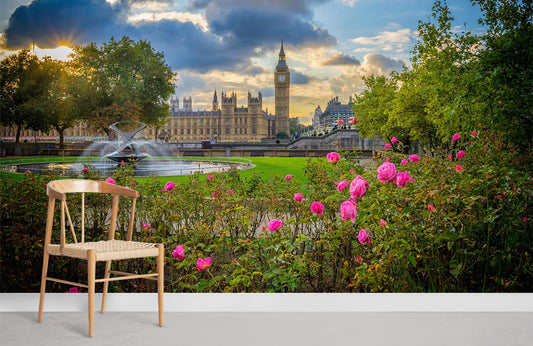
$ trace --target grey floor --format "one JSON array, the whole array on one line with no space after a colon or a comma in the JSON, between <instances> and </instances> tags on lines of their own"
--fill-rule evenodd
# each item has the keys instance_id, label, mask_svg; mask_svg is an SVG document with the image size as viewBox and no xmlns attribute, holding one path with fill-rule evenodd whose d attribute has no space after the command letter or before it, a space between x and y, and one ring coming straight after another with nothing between
<instances>
[{"instance_id":1,"label":"grey floor","mask_svg":"<svg viewBox=\"0 0 533 346\"><path fill-rule=\"evenodd\" d=\"M165 313L165 327L157 326L157 313L110 312L105 314L95 313L95 335L92 339L87 337L87 313L45 312L42 324L37 322L37 314L28 312L0 313L0 345L157 345L176 345L183 346L220 345L245 346L268 345L318 345L322 346L341 345L496 345L533 345L533 313L422 313L418 312L366 313L275 313L267 312L245 313Z\"/></svg>"}]
</instances>

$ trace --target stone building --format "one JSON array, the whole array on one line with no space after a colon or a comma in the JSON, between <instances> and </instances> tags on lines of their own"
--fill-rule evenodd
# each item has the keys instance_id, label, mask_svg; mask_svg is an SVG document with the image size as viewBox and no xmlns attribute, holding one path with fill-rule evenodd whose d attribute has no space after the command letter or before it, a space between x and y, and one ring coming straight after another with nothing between
<instances>
[{"instance_id":1,"label":"stone building","mask_svg":"<svg viewBox=\"0 0 533 346\"><path fill-rule=\"evenodd\" d=\"M265 138L275 137L275 117L262 109L262 95L260 91L256 97L249 92L247 99L247 107L237 105L237 94L233 91L230 95L222 91L219 105L217 92L215 90L211 110L193 111L191 98L184 98L184 107L180 109L178 98L172 98L170 102L170 115L168 123L158 130L158 137L167 139L172 142L198 142L204 140L213 140L217 142L259 142ZM147 136L154 136L155 129L148 129Z\"/></svg>"},{"instance_id":2,"label":"stone building","mask_svg":"<svg viewBox=\"0 0 533 346\"><path fill-rule=\"evenodd\" d=\"M229 93L224 92L220 93L220 102L216 91L214 92L211 109L193 111L192 97L184 98L180 108L179 99L174 95L170 100L168 122L158 129L148 127L141 136L152 139L156 137L171 142L196 143L205 140L212 140L216 142L259 142L264 139L273 138L282 133L290 135L289 119L290 87L290 72L287 64L282 40L279 55L279 59L274 71L275 101L275 111L274 115L263 109L263 101L261 92L254 96L248 91L247 106L237 106L237 93L233 92ZM65 140L81 140L95 135L86 132L86 126L81 122L73 128L65 131ZM55 138L59 136L54 130L47 134L35 134L34 131L27 130L22 132L22 137L31 139L36 136L41 137ZM7 139L14 139L16 129L0 128L0 137Z\"/></svg>"},{"instance_id":3,"label":"stone building","mask_svg":"<svg viewBox=\"0 0 533 346\"><path fill-rule=\"evenodd\" d=\"M321 116L323 113L320 107L320 105L319 104L315 110L312 120L312 125L314 129L320 128L319 127L324 124L321 124Z\"/></svg>"},{"instance_id":4,"label":"stone building","mask_svg":"<svg viewBox=\"0 0 533 346\"><path fill-rule=\"evenodd\" d=\"M320 125L327 126L332 126L336 124L341 120L343 124L349 125L354 118L354 114L351 103L346 104L342 104L337 96L329 101L328 100L327 106L323 113L319 115L320 121Z\"/></svg>"}]
</instances>

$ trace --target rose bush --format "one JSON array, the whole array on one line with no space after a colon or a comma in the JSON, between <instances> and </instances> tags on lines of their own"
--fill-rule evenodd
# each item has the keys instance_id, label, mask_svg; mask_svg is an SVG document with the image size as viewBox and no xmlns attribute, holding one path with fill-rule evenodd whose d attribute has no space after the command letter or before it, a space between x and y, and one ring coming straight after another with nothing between
<instances>
[{"instance_id":1,"label":"rose bush","mask_svg":"<svg viewBox=\"0 0 533 346\"><path fill-rule=\"evenodd\" d=\"M166 254L166 292L531 292L533 280L530 257L533 252L531 161L484 130L482 135L457 137L451 153L439 148L428 155L410 156L387 152L388 157L362 167L349 152L329 156L334 159L311 158L305 168L305 182L276 175L267 182L258 176L243 178L237 171L221 174L191 175L185 183L166 184L155 178L138 181L133 178L131 166L123 165L109 177L101 177L90 165L81 175L85 178L111 180L140 191L135 240L164 243ZM2 269L1 288L3 292L37 292L39 288L47 197L45 191L46 182L56 177L27 174L19 181L2 180L0 185ZM106 213L101 211L99 199L88 201L91 217L87 221L87 238L95 240L99 234L105 234ZM52 258L50 272L67 272L70 280L84 280L83 264ZM155 287L152 281L136 280L110 284L111 292L153 291ZM117 237L125 235L128 205L121 204ZM118 263L119 269L145 271L151 267L136 268L145 262ZM54 282L51 289L60 292L68 291L70 287Z\"/></svg>"}]
</instances>

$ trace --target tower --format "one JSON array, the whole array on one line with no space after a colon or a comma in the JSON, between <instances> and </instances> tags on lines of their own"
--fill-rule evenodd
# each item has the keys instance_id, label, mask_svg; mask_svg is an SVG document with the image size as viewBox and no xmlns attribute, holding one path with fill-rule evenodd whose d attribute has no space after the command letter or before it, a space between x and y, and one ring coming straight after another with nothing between
<instances>
[{"instance_id":1,"label":"tower","mask_svg":"<svg viewBox=\"0 0 533 346\"><path fill-rule=\"evenodd\" d=\"M288 136L290 136L289 118L289 98L290 76L290 72L287 64L283 46L283 41L282 39L278 62L274 72L275 96L275 117L276 129L274 135L280 133L284 133Z\"/></svg>"},{"instance_id":2,"label":"tower","mask_svg":"<svg viewBox=\"0 0 533 346\"><path fill-rule=\"evenodd\" d=\"M217 93L215 89L214 94L214 95L212 103L212 111L217 111L218 109Z\"/></svg>"}]
</instances>

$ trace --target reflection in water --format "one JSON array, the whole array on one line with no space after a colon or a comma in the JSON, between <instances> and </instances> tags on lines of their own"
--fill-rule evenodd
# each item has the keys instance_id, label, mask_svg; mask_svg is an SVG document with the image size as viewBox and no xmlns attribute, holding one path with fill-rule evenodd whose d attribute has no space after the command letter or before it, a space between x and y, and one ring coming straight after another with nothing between
<instances>
[{"instance_id":1,"label":"reflection in water","mask_svg":"<svg viewBox=\"0 0 533 346\"><path fill-rule=\"evenodd\" d=\"M234 168L239 170L252 167L249 163L236 162L173 160L143 160L135 164L134 176L145 177L154 175L159 176L170 176L189 175L198 172L203 173L224 172ZM64 177L81 176L84 165L89 165L99 170L102 175L107 175L113 170L117 168L120 164L107 160L102 161L72 162L36 163L29 163L1 166L0 170L15 173L23 173L28 170L34 173L41 173L47 171L54 171Z\"/></svg>"}]
</instances>

